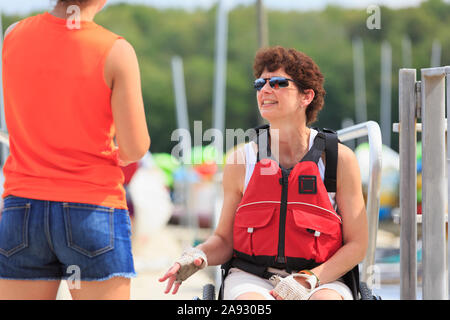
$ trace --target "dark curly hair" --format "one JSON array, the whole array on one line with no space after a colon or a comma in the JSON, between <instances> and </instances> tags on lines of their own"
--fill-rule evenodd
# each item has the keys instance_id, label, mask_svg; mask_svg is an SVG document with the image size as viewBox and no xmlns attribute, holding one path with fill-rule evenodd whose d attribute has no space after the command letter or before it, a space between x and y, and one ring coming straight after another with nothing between
<instances>
[{"instance_id":1,"label":"dark curly hair","mask_svg":"<svg viewBox=\"0 0 450 320\"><path fill-rule=\"evenodd\" d=\"M270 73L281 68L294 80L297 87L301 92L306 89L312 89L315 94L314 98L306 109L306 124L308 125L316 121L318 114L323 107L324 103L325 90L323 89L324 78L318 66L310 57L303 53L292 48L289 49L279 46L259 49L256 54L253 67L255 78L259 78L266 68Z\"/></svg>"}]
</instances>

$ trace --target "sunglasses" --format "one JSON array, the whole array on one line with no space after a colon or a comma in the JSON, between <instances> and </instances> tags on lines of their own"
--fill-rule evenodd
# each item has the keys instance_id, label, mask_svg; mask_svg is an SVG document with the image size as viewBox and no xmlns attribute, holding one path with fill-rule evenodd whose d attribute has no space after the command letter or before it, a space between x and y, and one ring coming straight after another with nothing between
<instances>
[{"instance_id":1,"label":"sunglasses","mask_svg":"<svg viewBox=\"0 0 450 320\"><path fill-rule=\"evenodd\" d=\"M276 89L281 88L285 88L289 86L289 81L296 83L296 81L295 80L283 77L272 77L270 78L260 78L255 80L254 83L254 88L258 91L259 91L263 88L267 81L268 80L271 88L275 88Z\"/></svg>"}]
</instances>

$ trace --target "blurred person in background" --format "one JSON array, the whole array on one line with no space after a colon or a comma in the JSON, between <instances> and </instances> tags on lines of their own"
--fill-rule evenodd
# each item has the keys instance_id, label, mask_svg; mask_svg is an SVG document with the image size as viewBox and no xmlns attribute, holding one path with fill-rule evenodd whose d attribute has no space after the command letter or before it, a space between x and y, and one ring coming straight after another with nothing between
<instances>
[{"instance_id":1,"label":"blurred person in background","mask_svg":"<svg viewBox=\"0 0 450 320\"><path fill-rule=\"evenodd\" d=\"M107 0L58 0L52 11L29 17L11 25L5 32L2 64L6 122L10 140L10 153L4 167L4 206L0 227L0 299L55 299L61 279L75 280L75 286L69 287L73 299L130 299L130 280L135 274L130 237L130 222L123 185L124 177L121 167L137 161L147 153L150 143L141 90L139 66L134 49L126 40L96 24L93 20Z\"/></svg>"}]
</instances>

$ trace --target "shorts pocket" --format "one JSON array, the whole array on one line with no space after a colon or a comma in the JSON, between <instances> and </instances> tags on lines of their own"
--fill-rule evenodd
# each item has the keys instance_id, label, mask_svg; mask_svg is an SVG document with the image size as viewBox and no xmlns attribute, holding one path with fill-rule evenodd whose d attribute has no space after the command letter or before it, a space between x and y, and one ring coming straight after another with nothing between
<instances>
[{"instance_id":1,"label":"shorts pocket","mask_svg":"<svg viewBox=\"0 0 450 320\"><path fill-rule=\"evenodd\" d=\"M16 201L13 203L5 201L5 207L4 207L0 217L0 254L9 257L28 247L28 229L29 217L31 206L31 202L22 201L19 203Z\"/></svg>"},{"instance_id":2,"label":"shorts pocket","mask_svg":"<svg viewBox=\"0 0 450 320\"><path fill-rule=\"evenodd\" d=\"M68 247L88 257L95 257L111 250L114 248L114 209L95 205L71 203L63 203L64 216L67 242Z\"/></svg>"}]
</instances>

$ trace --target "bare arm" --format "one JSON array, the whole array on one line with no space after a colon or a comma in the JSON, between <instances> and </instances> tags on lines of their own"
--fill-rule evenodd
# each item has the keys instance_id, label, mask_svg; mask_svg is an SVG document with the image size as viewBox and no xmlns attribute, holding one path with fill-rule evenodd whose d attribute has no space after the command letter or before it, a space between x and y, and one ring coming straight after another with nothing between
<instances>
[{"instance_id":1,"label":"bare arm","mask_svg":"<svg viewBox=\"0 0 450 320\"><path fill-rule=\"evenodd\" d=\"M110 85L112 90L111 101L112 110L114 121L116 128L116 138L119 148L119 156L122 161L130 163L136 161L142 158L148 150L150 145L150 138L148 132L141 89L141 82L138 61L133 47L126 40L120 39L114 43L105 63L105 79Z\"/></svg>"},{"instance_id":2,"label":"bare arm","mask_svg":"<svg viewBox=\"0 0 450 320\"><path fill-rule=\"evenodd\" d=\"M365 256L368 244L368 229L367 218L363 196L361 180L359 168L356 157L351 149L339 143L338 155L337 184L336 200L339 212L342 217L344 245L327 261L312 270L318 277L322 283L330 282L339 278L349 271L362 260Z\"/></svg>"},{"instance_id":3,"label":"bare arm","mask_svg":"<svg viewBox=\"0 0 450 320\"><path fill-rule=\"evenodd\" d=\"M223 183L224 198L222 210L218 225L214 233L204 242L196 247L206 254L208 265L219 265L225 263L231 258L233 249L233 227L235 212L238 205L242 197L242 192L245 175L245 165L243 165L243 153L238 150L232 153L228 158L224 170L222 185ZM169 293L176 279L176 275L181 266L176 262L159 281L162 282L168 280L165 293ZM181 283L175 283L172 293L176 294ZM201 258L197 258L194 262L199 267L203 262Z\"/></svg>"},{"instance_id":4,"label":"bare arm","mask_svg":"<svg viewBox=\"0 0 450 320\"><path fill-rule=\"evenodd\" d=\"M240 148L232 153L228 159L224 169L223 180L223 184L224 198L222 211L215 233L203 243L198 246L201 250L205 252L207 256L209 265L220 265L231 259L233 250L233 226L236 209L242 198L245 173L244 157Z\"/></svg>"}]
</instances>

